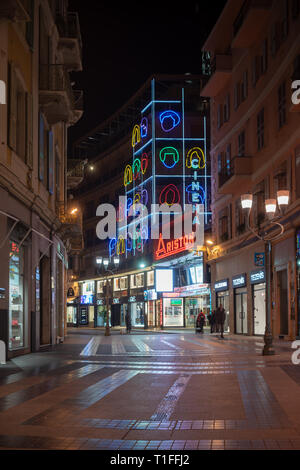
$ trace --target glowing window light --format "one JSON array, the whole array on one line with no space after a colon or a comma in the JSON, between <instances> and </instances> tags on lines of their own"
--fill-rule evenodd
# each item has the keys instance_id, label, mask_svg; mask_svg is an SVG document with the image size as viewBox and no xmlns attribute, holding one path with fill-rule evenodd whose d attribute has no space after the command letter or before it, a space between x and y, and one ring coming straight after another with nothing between
<instances>
[{"instance_id":1,"label":"glowing window light","mask_svg":"<svg viewBox=\"0 0 300 470\"><path fill-rule=\"evenodd\" d=\"M140 126L139 125L135 125L132 132L132 147L134 148L141 140Z\"/></svg>"},{"instance_id":2,"label":"glowing window light","mask_svg":"<svg viewBox=\"0 0 300 470\"><path fill-rule=\"evenodd\" d=\"M148 132L148 119L145 117L143 117L140 124L140 132L141 138L143 138L147 136Z\"/></svg>"},{"instance_id":3,"label":"glowing window light","mask_svg":"<svg viewBox=\"0 0 300 470\"><path fill-rule=\"evenodd\" d=\"M141 168L141 163L140 159L136 158L133 163L132 167L133 179L136 180L139 175Z\"/></svg>"},{"instance_id":4,"label":"glowing window light","mask_svg":"<svg viewBox=\"0 0 300 470\"><path fill-rule=\"evenodd\" d=\"M116 238L112 238L114 239L110 239L109 244L109 255L110 257L115 255L116 253L116 248L117 242Z\"/></svg>"},{"instance_id":5,"label":"glowing window light","mask_svg":"<svg viewBox=\"0 0 300 470\"><path fill-rule=\"evenodd\" d=\"M149 159L149 158L147 153L143 153L142 155L141 162L141 170L143 175L144 175L148 167Z\"/></svg>"},{"instance_id":6,"label":"glowing window light","mask_svg":"<svg viewBox=\"0 0 300 470\"><path fill-rule=\"evenodd\" d=\"M186 167L190 169L201 169L205 168L205 158L203 150L199 147L194 147L188 151L186 159Z\"/></svg>"},{"instance_id":7,"label":"glowing window light","mask_svg":"<svg viewBox=\"0 0 300 470\"><path fill-rule=\"evenodd\" d=\"M179 152L173 147L163 147L160 152L159 157L164 166L169 169L173 168L178 162L179 160ZM173 162L171 163L166 163L166 159L167 161L171 160Z\"/></svg>"},{"instance_id":8,"label":"glowing window light","mask_svg":"<svg viewBox=\"0 0 300 470\"><path fill-rule=\"evenodd\" d=\"M189 204L196 203L204 204L206 197L204 188L198 183L200 182L192 182L191 184L186 187L186 191L188 194L188 202Z\"/></svg>"},{"instance_id":9,"label":"glowing window light","mask_svg":"<svg viewBox=\"0 0 300 470\"><path fill-rule=\"evenodd\" d=\"M132 183L133 179L132 170L131 165L127 165L124 172L124 185L125 187L130 184Z\"/></svg>"},{"instance_id":10,"label":"glowing window light","mask_svg":"<svg viewBox=\"0 0 300 470\"><path fill-rule=\"evenodd\" d=\"M170 110L168 110L161 113L160 112L159 118L162 130L165 132L169 132L171 131L180 124L181 119L178 113L174 111Z\"/></svg>"},{"instance_id":11,"label":"glowing window light","mask_svg":"<svg viewBox=\"0 0 300 470\"><path fill-rule=\"evenodd\" d=\"M170 206L177 203L179 204L180 202L180 194L178 189L174 184L170 184L166 186L165 186L161 192L159 198L159 203L161 204L165 203L169 205Z\"/></svg>"}]
</instances>

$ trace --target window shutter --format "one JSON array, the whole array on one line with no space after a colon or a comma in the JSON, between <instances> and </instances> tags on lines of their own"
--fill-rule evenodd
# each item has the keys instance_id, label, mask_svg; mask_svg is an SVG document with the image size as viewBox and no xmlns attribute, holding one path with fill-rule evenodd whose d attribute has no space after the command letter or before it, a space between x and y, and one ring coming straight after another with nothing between
<instances>
[{"instance_id":1,"label":"window shutter","mask_svg":"<svg viewBox=\"0 0 300 470\"><path fill-rule=\"evenodd\" d=\"M17 144L16 140L17 122L17 101L16 76L14 66L11 64L9 64L9 94L8 119L9 123L8 130L8 143L11 148L16 152Z\"/></svg>"},{"instance_id":2,"label":"window shutter","mask_svg":"<svg viewBox=\"0 0 300 470\"><path fill-rule=\"evenodd\" d=\"M32 106L32 95L28 93L26 93L26 113L27 117L26 122L26 163L32 170L33 166L33 124L32 119L33 121Z\"/></svg>"}]
</instances>

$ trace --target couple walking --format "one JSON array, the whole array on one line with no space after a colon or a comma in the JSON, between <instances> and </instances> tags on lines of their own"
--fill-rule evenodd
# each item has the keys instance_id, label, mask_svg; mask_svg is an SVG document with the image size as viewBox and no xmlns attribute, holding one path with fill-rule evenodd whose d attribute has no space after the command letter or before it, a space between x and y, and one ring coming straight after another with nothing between
<instances>
[{"instance_id":1,"label":"couple walking","mask_svg":"<svg viewBox=\"0 0 300 470\"><path fill-rule=\"evenodd\" d=\"M223 307L221 303L215 312L214 310L210 316L210 319L211 333L218 332L222 333L221 334L221 338L224 338L224 325L226 317L226 313L224 308Z\"/></svg>"}]
</instances>

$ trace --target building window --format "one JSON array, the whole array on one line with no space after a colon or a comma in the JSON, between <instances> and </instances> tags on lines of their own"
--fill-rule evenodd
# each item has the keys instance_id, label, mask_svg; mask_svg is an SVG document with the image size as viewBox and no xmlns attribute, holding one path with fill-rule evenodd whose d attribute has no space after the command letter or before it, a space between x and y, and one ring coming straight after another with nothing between
<instances>
[{"instance_id":1,"label":"building window","mask_svg":"<svg viewBox=\"0 0 300 470\"><path fill-rule=\"evenodd\" d=\"M130 276L130 287L132 288L136 288L143 287L144 285L144 273L139 273L141 274L135 274Z\"/></svg>"},{"instance_id":2,"label":"building window","mask_svg":"<svg viewBox=\"0 0 300 470\"><path fill-rule=\"evenodd\" d=\"M286 84L284 81L280 86L278 90L278 120L279 128L281 128L286 122Z\"/></svg>"},{"instance_id":3,"label":"building window","mask_svg":"<svg viewBox=\"0 0 300 470\"><path fill-rule=\"evenodd\" d=\"M238 156L245 156L245 131L242 131L238 136Z\"/></svg>"},{"instance_id":4,"label":"building window","mask_svg":"<svg viewBox=\"0 0 300 470\"><path fill-rule=\"evenodd\" d=\"M148 271L147 274L147 286L153 286L154 284L154 271Z\"/></svg>"},{"instance_id":5,"label":"building window","mask_svg":"<svg viewBox=\"0 0 300 470\"><path fill-rule=\"evenodd\" d=\"M230 225L231 224L229 207L226 207L226 208L219 212L218 224L219 230L219 239L221 243L226 241L230 239L231 238L231 234Z\"/></svg>"},{"instance_id":6,"label":"building window","mask_svg":"<svg viewBox=\"0 0 300 470\"><path fill-rule=\"evenodd\" d=\"M252 65L252 83L253 87L255 87L260 77L260 56L256 56L253 58Z\"/></svg>"},{"instance_id":7,"label":"building window","mask_svg":"<svg viewBox=\"0 0 300 470\"><path fill-rule=\"evenodd\" d=\"M246 228L246 218L245 211L242 209L241 202L240 198L238 198L235 203L235 210L236 230L236 236L239 236L245 232Z\"/></svg>"},{"instance_id":8,"label":"building window","mask_svg":"<svg viewBox=\"0 0 300 470\"><path fill-rule=\"evenodd\" d=\"M243 75L243 79L241 83L240 89L241 93L241 101L245 101L248 95L248 72L246 71L244 71Z\"/></svg>"},{"instance_id":9,"label":"building window","mask_svg":"<svg viewBox=\"0 0 300 470\"><path fill-rule=\"evenodd\" d=\"M25 323L24 300L24 251L23 246L19 248L17 243L10 241L9 275L9 349L13 350L25 347Z\"/></svg>"},{"instance_id":10,"label":"building window","mask_svg":"<svg viewBox=\"0 0 300 470\"><path fill-rule=\"evenodd\" d=\"M240 83L236 83L234 89L234 109L236 110L238 107L240 103Z\"/></svg>"},{"instance_id":11,"label":"building window","mask_svg":"<svg viewBox=\"0 0 300 470\"><path fill-rule=\"evenodd\" d=\"M283 19L281 25L281 41L283 41L287 38L289 30L289 4L288 6L289 0L285 0L284 4L284 8Z\"/></svg>"},{"instance_id":12,"label":"building window","mask_svg":"<svg viewBox=\"0 0 300 470\"><path fill-rule=\"evenodd\" d=\"M281 24L279 23L274 23L271 28L271 45L270 43L272 57L275 57L276 54L279 49L280 45L280 34Z\"/></svg>"},{"instance_id":13,"label":"building window","mask_svg":"<svg viewBox=\"0 0 300 470\"><path fill-rule=\"evenodd\" d=\"M220 104L218 105L217 114L217 125L218 129L222 127L223 122L222 105Z\"/></svg>"},{"instance_id":14,"label":"building window","mask_svg":"<svg viewBox=\"0 0 300 470\"><path fill-rule=\"evenodd\" d=\"M264 146L264 109L263 109L258 113L257 118L257 146L258 150L261 150Z\"/></svg>"},{"instance_id":15,"label":"building window","mask_svg":"<svg viewBox=\"0 0 300 470\"><path fill-rule=\"evenodd\" d=\"M229 93L226 97L226 100L224 106L224 122L228 122L230 118L230 97Z\"/></svg>"},{"instance_id":16,"label":"building window","mask_svg":"<svg viewBox=\"0 0 300 470\"><path fill-rule=\"evenodd\" d=\"M261 64L261 73L263 74L267 71L268 65L268 41L266 38L263 43L262 49Z\"/></svg>"}]
</instances>

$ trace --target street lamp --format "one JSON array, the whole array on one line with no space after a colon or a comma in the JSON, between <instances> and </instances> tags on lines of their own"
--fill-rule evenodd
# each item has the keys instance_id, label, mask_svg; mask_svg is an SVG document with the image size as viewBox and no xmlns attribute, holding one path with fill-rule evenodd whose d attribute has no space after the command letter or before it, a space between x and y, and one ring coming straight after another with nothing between
<instances>
[{"instance_id":1,"label":"street lamp","mask_svg":"<svg viewBox=\"0 0 300 470\"><path fill-rule=\"evenodd\" d=\"M109 275L107 274L106 276L104 290L106 301L106 321L105 336L110 336L109 317L109 300L111 292L111 287L109 281ZM120 259L116 257L113 258L113 263L115 267L115 269L108 269L109 263L110 265L110 260L107 258L103 258L99 256L100 257L96 257L96 264L99 265L103 265L105 269L105 271L111 273L109 274L114 274L115 270L119 267L120 261Z\"/></svg>"},{"instance_id":2,"label":"street lamp","mask_svg":"<svg viewBox=\"0 0 300 470\"><path fill-rule=\"evenodd\" d=\"M269 199L265 200L265 211L270 222L279 226L281 230L279 234L272 237L268 236L268 232L255 231L250 224L250 213L252 208L253 198L252 194L245 194L241 196L241 203L242 207L248 214L247 221L248 227L256 237L264 242L265 252L266 278L266 323L264 339L264 347L261 355L274 355L275 353L273 346L273 338L271 328L271 275L272 241L279 238L284 231L284 226L278 222L276 215L277 205L281 214L283 214L289 202L289 193L288 189L283 191L277 191L277 199Z\"/></svg>"}]
</instances>

